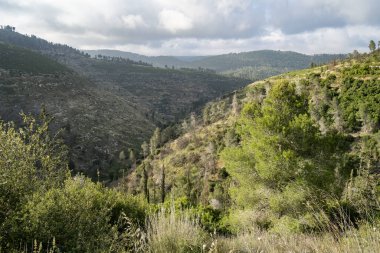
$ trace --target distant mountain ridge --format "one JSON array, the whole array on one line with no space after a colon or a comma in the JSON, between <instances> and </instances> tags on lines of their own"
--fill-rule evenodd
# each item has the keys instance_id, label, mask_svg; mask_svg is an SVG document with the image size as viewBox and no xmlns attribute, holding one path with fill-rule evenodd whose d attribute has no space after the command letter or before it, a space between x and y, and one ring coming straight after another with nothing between
<instances>
[{"instance_id":1,"label":"distant mountain ridge","mask_svg":"<svg viewBox=\"0 0 380 253\"><path fill-rule=\"evenodd\" d=\"M261 67L271 68L283 72L298 69L308 68L312 63L317 64L321 64L329 62L336 59L342 59L347 56L344 54L324 54L308 55L290 51L285 51L263 50L237 53L233 53L211 56L146 56L129 52L103 49L104 50L84 50L84 52L94 56L98 55L127 58L136 61L140 61L149 63L156 67L195 68L211 69L217 72L229 72L248 67L255 68L263 68Z\"/></svg>"}]
</instances>

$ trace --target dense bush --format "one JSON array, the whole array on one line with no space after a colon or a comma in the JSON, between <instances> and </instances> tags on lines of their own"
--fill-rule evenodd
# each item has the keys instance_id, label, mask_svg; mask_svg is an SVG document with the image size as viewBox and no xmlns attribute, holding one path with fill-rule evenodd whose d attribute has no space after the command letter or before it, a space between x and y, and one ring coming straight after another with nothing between
<instances>
[{"instance_id":1,"label":"dense bush","mask_svg":"<svg viewBox=\"0 0 380 253\"><path fill-rule=\"evenodd\" d=\"M143 224L144 220L144 206L135 198L126 196L114 190L104 188L101 184L95 184L88 179L82 176L78 176L71 179L66 180L63 188L55 188L43 193L37 193L32 196L24 206L22 212L22 218L23 222L21 226L27 242L31 242L35 239L46 244L54 238L58 248L66 252L103 252L112 248L118 243L119 233L126 232L118 226L119 217L123 213L134 221Z\"/></svg>"},{"instance_id":2,"label":"dense bush","mask_svg":"<svg viewBox=\"0 0 380 253\"><path fill-rule=\"evenodd\" d=\"M68 176L67 163L67 153L66 149L58 139L50 137L48 130L50 121L45 114L41 114L37 119L27 115L23 115L23 119L24 127L17 129L13 123L0 123L0 224L0 244L5 245L13 240L16 240L10 232L13 227L17 226L15 218L30 196L35 192L42 192L53 187L59 187Z\"/></svg>"},{"instance_id":3,"label":"dense bush","mask_svg":"<svg viewBox=\"0 0 380 253\"><path fill-rule=\"evenodd\" d=\"M350 178L350 171L363 171L355 161L356 154L352 156L348 153L352 138L334 130L321 130L317 122L311 118L309 111L309 103L313 102L306 94L298 93L295 85L286 81L277 81L261 104L256 102L246 105L242 112L240 123L241 146L226 148L221 154L228 171L236 181L237 185L231 188L231 196L239 208L252 208L257 211L267 213L267 222L264 223L265 227L277 232L286 231L304 231L317 228L316 221L312 214L320 211L326 214L327 222L342 218L330 214L334 212L329 205L329 201L338 200L338 206L333 207L339 209L345 206L344 201L339 202L347 188L349 182L357 182L355 192L356 202L365 201L371 197L366 192L375 190L374 185L364 187L359 176L355 180ZM256 225L260 226L262 220L256 220ZM355 212L359 212L360 208L356 205Z\"/></svg>"},{"instance_id":4,"label":"dense bush","mask_svg":"<svg viewBox=\"0 0 380 253\"><path fill-rule=\"evenodd\" d=\"M0 250L12 251L19 249L32 249L35 242L42 243L43 250L54 241L57 248L66 252L120 252L136 248L136 231L139 224L144 225L146 207L144 201L104 187L99 183L94 183L82 176L71 178L67 166L68 162L66 149L57 136L51 137L49 130L49 124L51 120L43 111L37 119L23 114L24 124L23 128L16 128L13 123L0 123Z\"/></svg>"},{"instance_id":5,"label":"dense bush","mask_svg":"<svg viewBox=\"0 0 380 253\"><path fill-rule=\"evenodd\" d=\"M380 124L380 81L376 79L365 80L355 79L351 77L347 77L343 82L342 89L339 98L345 121L346 121L350 130L360 130L360 127L367 128L370 132L379 128Z\"/></svg>"}]
</instances>

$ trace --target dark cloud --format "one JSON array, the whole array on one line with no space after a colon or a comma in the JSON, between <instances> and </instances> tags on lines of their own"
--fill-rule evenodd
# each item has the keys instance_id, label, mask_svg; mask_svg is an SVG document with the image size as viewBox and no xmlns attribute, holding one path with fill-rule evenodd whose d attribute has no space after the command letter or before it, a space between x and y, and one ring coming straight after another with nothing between
<instances>
[{"instance_id":1,"label":"dark cloud","mask_svg":"<svg viewBox=\"0 0 380 253\"><path fill-rule=\"evenodd\" d=\"M280 29L285 33L290 34L312 31L322 28L338 28L355 25L371 25L380 26L380 15L378 15L378 11L380 8L380 1L376 0L364 0L360 1L354 0L327 0L301 1L287 0L289 1L268 0L265 8L268 10L268 24Z\"/></svg>"},{"instance_id":2,"label":"dark cloud","mask_svg":"<svg viewBox=\"0 0 380 253\"><path fill-rule=\"evenodd\" d=\"M35 34L55 42L65 43L81 48L118 48L128 50L136 50L141 53L162 54L168 52L172 54L225 52L260 49L264 47L275 49L290 49L305 52L315 52L336 50L332 43L328 46L317 44L330 42L342 43L340 52L349 51L355 48L364 48L363 43L378 32L380 25L380 15L376 14L380 7L380 1L376 0L286 0L140 0L69 0L61 1L39 0L0 0L0 24L13 24L19 31L30 34ZM310 38L314 41L304 41Z\"/></svg>"}]
</instances>

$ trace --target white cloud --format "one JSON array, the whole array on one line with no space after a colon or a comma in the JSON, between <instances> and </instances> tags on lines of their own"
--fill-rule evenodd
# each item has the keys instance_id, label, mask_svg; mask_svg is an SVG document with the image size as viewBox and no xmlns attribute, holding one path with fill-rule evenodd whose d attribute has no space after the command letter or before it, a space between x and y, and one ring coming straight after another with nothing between
<instances>
[{"instance_id":1,"label":"white cloud","mask_svg":"<svg viewBox=\"0 0 380 253\"><path fill-rule=\"evenodd\" d=\"M227 16L232 13L237 11L242 12L248 8L252 2L253 1L247 0L220 0L216 2L216 7L217 11L220 11L223 15Z\"/></svg>"},{"instance_id":2,"label":"white cloud","mask_svg":"<svg viewBox=\"0 0 380 253\"><path fill-rule=\"evenodd\" d=\"M164 9L159 14L159 22L160 26L169 31L172 33L175 33L179 31L192 29L191 28L193 27L192 20L181 12L180 11Z\"/></svg>"},{"instance_id":3,"label":"white cloud","mask_svg":"<svg viewBox=\"0 0 380 253\"><path fill-rule=\"evenodd\" d=\"M369 39L380 40L380 16L377 12L380 7L380 1L376 0L228 0L81 0L56 1L52 0L0 0L0 24L11 24L21 33L33 34L54 42L63 43L80 48L115 48L150 54L214 54L262 49L291 50L308 53L337 52L350 52L354 49L368 50L367 46Z\"/></svg>"},{"instance_id":4,"label":"white cloud","mask_svg":"<svg viewBox=\"0 0 380 253\"><path fill-rule=\"evenodd\" d=\"M125 15L127 16L122 16L121 18L123 21L126 27L130 29L137 29L135 28L146 26L146 24L143 19L141 15Z\"/></svg>"}]
</instances>

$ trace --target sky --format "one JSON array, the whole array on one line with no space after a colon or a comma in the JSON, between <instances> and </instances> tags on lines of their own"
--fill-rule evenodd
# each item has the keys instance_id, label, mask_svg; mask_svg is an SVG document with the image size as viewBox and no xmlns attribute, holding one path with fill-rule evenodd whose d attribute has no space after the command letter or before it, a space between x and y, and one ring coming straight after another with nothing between
<instances>
[{"instance_id":1,"label":"sky","mask_svg":"<svg viewBox=\"0 0 380 253\"><path fill-rule=\"evenodd\" d=\"M369 40L380 41L380 0L374 0L0 0L0 24L16 26L16 31L24 34L35 35L56 43L67 44L79 49L115 49L149 55L210 55L266 49L295 51L308 54L331 53L349 53L356 49L362 52L368 51Z\"/></svg>"}]
</instances>

